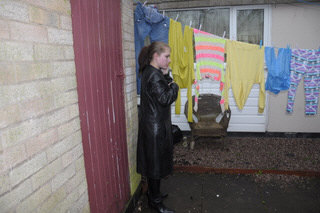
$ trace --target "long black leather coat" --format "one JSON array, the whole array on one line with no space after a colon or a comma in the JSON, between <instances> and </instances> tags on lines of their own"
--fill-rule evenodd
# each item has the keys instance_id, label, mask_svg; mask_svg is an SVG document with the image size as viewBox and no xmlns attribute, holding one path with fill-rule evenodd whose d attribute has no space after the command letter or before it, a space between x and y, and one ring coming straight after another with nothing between
<instances>
[{"instance_id":1,"label":"long black leather coat","mask_svg":"<svg viewBox=\"0 0 320 213\"><path fill-rule=\"evenodd\" d=\"M171 114L170 105L176 100L179 88L176 83L171 83L169 87L168 83L173 80L168 75L164 76L161 71L150 65L144 69L141 80L140 110L139 123L138 143L137 150L137 172L144 176L155 179L159 179L167 176L172 172L173 164L173 145L171 127Z\"/></svg>"}]
</instances>

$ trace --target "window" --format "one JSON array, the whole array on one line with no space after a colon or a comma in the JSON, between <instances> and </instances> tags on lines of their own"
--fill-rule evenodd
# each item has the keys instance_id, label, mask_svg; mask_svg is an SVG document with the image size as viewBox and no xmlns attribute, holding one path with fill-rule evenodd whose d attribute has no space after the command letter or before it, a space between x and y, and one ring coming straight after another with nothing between
<instances>
[{"instance_id":1,"label":"window","mask_svg":"<svg viewBox=\"0 0 320 213\"><path fill-rule=\"evenodd\" d=\"M208 9L198 9L190 10L174 11L170 11L166 12L166 16L174 20L181 22L183 29L185 25L191 25L191 27L199 29L222 37L225 33L225 38L229 38L230 30L230 8L224 8L218 9L210 8Z\"/></svg>"},{"instance_id":2,"label":"window","mask_svg":"<svg viewBox=\"0 0 320 213\"><path fill-rule=\"evenodd\" d=\"M254 44L260 44L261 39L264 45L269 44L270 36L269 37L270 32L269 27L270 12L269 6L260 5L256 6L227 7L219 8L221 7L213 8L200 8L181 10L171 10L165 11L165 15L174 20L181 22L183 29L185 25L190 25L193 27L219 36L234 40L236 40Z\"/></svg>"},{"instance_id":3,"label":"window","mask_svg":"<svg viewBox=\"0 0 320 213\"><path fill-rule=\"evenodd\" d=\"M264 18L263 13L264 15L264 10L262 9L256 9L252 10L237 10L237 28L236 26L237 32L237 40L240 41L255 44L259 44L261 39L262 41L263 39L263 34Z\"/></svg>"}]
</instances>

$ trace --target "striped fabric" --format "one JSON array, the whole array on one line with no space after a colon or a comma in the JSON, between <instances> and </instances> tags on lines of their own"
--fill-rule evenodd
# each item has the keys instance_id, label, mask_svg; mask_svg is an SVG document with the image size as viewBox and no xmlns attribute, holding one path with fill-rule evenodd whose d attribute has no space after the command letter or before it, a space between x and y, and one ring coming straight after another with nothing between
<instances>
[{"instance_id":1,"label":"striped fabric","mask_svg":"<svg viewBox=\"0 0 320 213\"><path fill-rule=\"evenodd\" d=\"M199 90L200 88L199 83L200 79L209 78L216 81L220 81L220 91L224 90L223 89L224 75L224 60L225 44L226 40L212 34L195 29L194 28L195 50L196 54L195 59L196 57L196 78L195 83L196 93L194 110L197 111L198 104Z\"/></svg>"}]
</instances>

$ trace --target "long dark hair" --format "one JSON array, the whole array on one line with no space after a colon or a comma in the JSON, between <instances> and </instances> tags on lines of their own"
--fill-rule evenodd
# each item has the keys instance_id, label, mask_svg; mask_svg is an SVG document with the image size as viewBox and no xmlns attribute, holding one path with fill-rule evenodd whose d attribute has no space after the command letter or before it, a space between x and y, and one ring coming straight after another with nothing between
<instances>
[{"instance_id":1,"label":"long dark hair","mask_svg":"<svg viewBox=\"0 0 320 213\"><path fill-rule=\"evenodd\" d=\"M159 54L159 55L164 52L165 52L166 49L170 49L169 45L165 43L160 41L157 41L152 43L148 46L143 47L141 51L140 52L138 59L139 67L139 73L141 74L147 65L149 65L151 61L154 54L155 53Z\"/></svg>"}]
</instances>

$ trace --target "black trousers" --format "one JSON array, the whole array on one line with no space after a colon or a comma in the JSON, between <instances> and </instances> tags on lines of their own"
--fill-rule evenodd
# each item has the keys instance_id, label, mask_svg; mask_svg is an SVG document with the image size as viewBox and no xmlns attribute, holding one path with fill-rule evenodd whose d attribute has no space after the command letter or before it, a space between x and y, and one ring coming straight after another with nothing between
<instances>
[{"instance_id":1,"label":"black trousers","mask_svg":"<svg viewBox=\"0 0 320 213\"><path fill-rule=\"evenodd\" d=\"M161 198L160 187L161 179L156 179L148 178L148 196L151 202L155 202L156 203L161 202Z\"/></svg>"}]
</instances>

